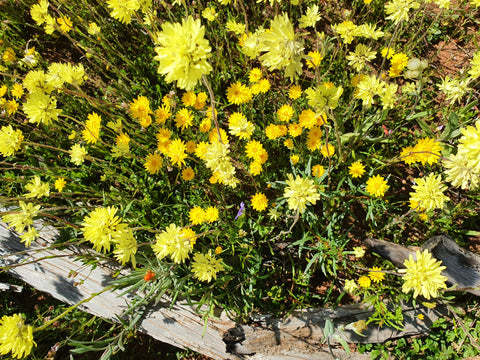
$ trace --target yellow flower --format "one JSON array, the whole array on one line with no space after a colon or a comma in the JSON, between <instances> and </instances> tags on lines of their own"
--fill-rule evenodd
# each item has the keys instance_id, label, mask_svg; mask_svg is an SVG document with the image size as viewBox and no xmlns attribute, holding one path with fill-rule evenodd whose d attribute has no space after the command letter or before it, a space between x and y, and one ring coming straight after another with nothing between
<instances>
[{"instance_id":1,"label":"yellow flower","mask_svg":"<svg viewBox=\"0 0 480 360\"><path fill-rule=\"evenodd\" d=\"M369 288L371 284L371 281L369 277L367 276L361 276L358 280L358 285L364 288Z\"/></svg>"},{"instance_id":2,"label":"yellow flower","mask_svg":"<svg viewBox=\"0 0 480 360\"><path fill-rule=\"evenodd\" d=\"M86 156L87 156L87 149L79 144L75 144L71 147L70 151L70 155L71 161L72 162L77 165L81 165L84 161Z\"/></svg>"},{"instance_id":3,"label":"yellow flower","mask_svg":"<svg viewBox=\"0 0 480 360\"><path fill-rule=\"evenodd\" d=\"M24 93L23 87L21 84L15 83L12 88L11 92L12 96L13 96L17 99L21 98Z\"/></svg>"},{"instance_id":4,"label":"yellow flower","mask_svg":"<svg viewBox=\"0 0 480 360\"><path fill-rule=\"evenodd\" d=\"M141 126L145 128L149 126L152 120L150 116L153 112L150 108L150 103L148 99L144 96L138 96L137 99L134 99L133 102L129 104L129 110L132 117L140 122Z\"/></svg>"},{"instance_id":5,"label":"yellow flower","mask_svg":"<svg viewBox=\"0 0 480 360\"><path fill-rule=\"evenodd\" d=\"M315 25L321 18L318 5L314 4L309 7L304 15L301 16L298 21L299 23L299 27L302 28L311 27L315 27Z\"/></svg>"},{"instance_id":6,"label":"yellow flower","mask_svg":"<svg viewBox=\"0 0 480 360\"><path fill-rule=\"evenodd\" d=\"M228 87L227 92L227 98L230 103L238 105L241 104L249 102L252 98L252 93L250 89L244 85L239 82L236 82Z\"/></svg>"},{"instance_id":7,"label":"yellow flower","mask_svg":"<svg viewBox=\"0 0 480 360\"><path fill-rule=\"evenodd\" d=\"M252 208L257 211L260 212L265 210L268 206L268 200L266 196L262 193L258 192L256 194L251 197Z\"/></svg>"},{"instance_id":8,"label":"yellow flower","mask_svg":"<svg viewBox=\"0 0 480 360\"><path fill-rule=\"evenodd\" d=\"M62 192L65 186L66 186L66 182L64 178L62 177L61 177L57 179L56 180L54 184L55 189L59 192Z\"/></svg>"},{"instance_id":9,"label":"yellow flower","mask_svg":"<svg viewBox=\"0 0 480 360\"><path fill-rule=\"evenodd\" d=\"M188 91L184 93L182 97L182 103L186 106L192 106L195 104L196 100L196 94L192 91Z\"/></svg>"},{"instance_id":10,"label":"yellow flower","mask_svg":"<svg viewBox=\"0 0 480 360\"><path fill-rule=\"evenodd\" d=\"M322 146L320 150L321 154L325 157L330 157L334 155L335 153L335 148L330 144L326 144Z\"/></svg>"},{"instance_id":11,"label":"yellow flower","mask_svg":"<svg viewBox=\"0 0 480 360\"><path fill-rule=\"evenodd\" d=\"M83 219L82 228L85 239L93 244L96 251L103 251L108 252L110 249L110 245L116 232L125 228L126 224L121 224L122 218L116 216L117 208L113 207L101 207L97 208L91 212Z\"/></svg>"},{"instance_id":12,"label":"yellow flower","mask_svg":"<svg viewBox=\"0 0 480 360\"><path fill-rule=\"evenodd\" d=\"M365 250L361 247L353 247L354 256L357 258L360 258L364 256L365 252Z\"/></svg>"},{"instance_id":13,"label":"yellow flower","mask_svg":"<svg viewBox=\"0 0 480 360\"><path fill-rule=\"evenodd\" d=\"M165 22L162 25L162 30L157 36L157 43L160 45L155 48L157 55L153 58L159 62L158 73L165 75L165 81L169 83L176 81L179 88L187 90L192 90L203 75L207 75L211 72L212 67L207 60L211 55L211 48L208 41L204 37L205 29L201 24L200 19L194 20L192 16L188 16L188 18L182 20L182 24Z\"/></svg>"},{"instance_id":14,"label":"yellow flower","mask_svg":"<svg viewBox=\"0 0 480 360\"><path fill-rule=\"evenodd\" d=\"M317 51L311 51L307 54L307 58L306 63L308 67L309 68L318 68L324 56L319 52Z\"/></svg>"},{"instance_id":15,"label":"yellow flower","mask_svg":"<svg viewBox=\"0 0 480 360\"><path fill-rule=\"evenodd\" d=\"M135 16L135 11L139 10L140 6L140 1L134 0L107 0L107 5L111 10L110 15L121 22L127 24L131 23L131 18Z\"/></svg>"},{"instance_id":16,"label":"yellow flower","mask_svg":"<svg viewBox=\"0 0 480 360\"><path fill-rule=\"evenodd\" d=\"M49 126L52 122L52 120L57 120L59 114L63 111L60 109L56 109L57 102L55 97L44 94L39 92L35 92L30 94L23 106L24 111L29 121L30 122L38 124L42 123Z\"/></svg>"},{"instance_id":17,"label":"yellow flower","mask_svg":"<svg viewBox=\"0 0 480 360\"><path fill-rule=\"evenodd\" d=\"M19 105L15 100L9 100L5 105L5 107L7 111L7 113L11 115L11 114L15 114L18 109Z\"/></svg>"},{"instance_id":18,"label":"yellow flower","mask_svg":"<svg viewBox=\"0 0 480 360\"><path fill-rule=\"evenodd\" d=\"M182 179L186 181L190 181L191 180L195 177L195 173L193 169L191 168L184 168L186 169L182 170Z\"/></svg>"},{"instance_id":19,"label":"yellow flower","mask_svg":"<svg viewBox=\"0 0 480 360\"><path fill-rule=\"evenodd\" d=\"M277 111L278 120L286 122L289 121L292 117L294 113L294 112L293 108L289 105L287 104L283 104Z\"/></svg>"},{"instance_id":20,"label":"yellow flower","mask_svg":"<svg viewBox=\"0 0 480 360\"><path fill-rule=\"evenodd\" d=\"M283 144L284 146L290 150L293 150L294 148L293 140L291 139L286 139Z\"/></svg>"},{"instance_id":21,"label":"yellow flower","mask_svg":"<svg viewBox=\"0 0 480 360\"><path fill-rule=\"evenodd\" d=\"M117 231L112 239L115 245L114 254L115 259L123 265L130 261L131 261L134 268L136 265L135 255L138 248L137 242L133 234L133 230L128 227L122 227Z\"/></svg>"},{"instance_id":22,"label":"yellow flower","mask_svg":"<svg viewBox=\"0 0 480 360\"><path fill-rule=\"evenodd\" d=\"M33 226L31 226L27 228L27 231L20 235L21 242L24 243L25 247L29 247L34 240L39 237L40 234L38 232Z\"/></svg>"},{"instance_id":23,"label":"yellow flower","mask_svg":"<svg viewBox=\"0 0 480 360\"><path fill-rule=\"evenodd\" d=\"M155 117L156 123L160 124L164 124L166 121L171 115L169 106L160 106L155 112Z\"/></svg>"},{"instance_id":24,"label":"yellow flower","mask_svg":"<svg viewBox=\"0 0 480 360\"><path fill-rule=\"evenodd\" d=\"M298 99L301 95L302 94L302 90L300 85L294 85L290 87L288 94L289 98L293 99L294 100Z\"/></svg>"},{"instance_id":25,"label":"yellow flower","mask_svg":"<svg viewBox=\"0 0 480 360\"><path fill-rule=\"evenodd\" d=\"M30 192L24 195L27 198L39 198L50 195L50 187L48 183L43 183L38 175L36 175L25 185L25 189Z\"/></svg>"},{"instance_id":26,"label":"yellow flower","mask_svg":"<svg viewBox=\"0 0 480 360\"><path fill-rule=\"evenodd\" d=\"M344 287L346 292L353 293L358 287L358 286L355 281L356 280L351 280L347 279L346 281L345 279L345 283Z\"/></svg>"},{"instance_id":27,"label":"yellow flower","mask_svg":"<svg viewBox=\"0 0 480 360\"><path fill-rule=\"evenodd\" d=\"M67 33L72 29L73 24L69 16L63 16L61 17L56 19L58 24L60 25L60 28L62 32Z\"/></svg>"},{"instance_id":28,"label":"yellow flower","mask_svg":"<svg viewBox=\"0 0 480 360\"><path fill-rule=\"evenodd\" d=\"M10 352L12 353L12 357L19 359L28 356L31 352L32 347L37 344L33 340L33 328L29 325L25 325L23 317L19 314L15 314L11 316L4 315L0 320L0 355L5 355Z\"/></svg>"},{"instance_id":29,"label":"yellow flower","mask_svg":"<svg viewBox=\"0 0 480 360\"><path fill-rule=\"evenodd\" d=\"M161 155L157 153L152 153L147 155L146 161L144 164L145 169L152 175L157 173L160 169L163 163Z\"/></svg>"},{"instance_id":30,"label":"yellow flower","mask_svg":"<svg viewBox=\"0 0 480 360\"><path fill-rule=\"evenodd\" d=\"M205 211L205 213L204 218L206 222L211 223L215 222L218 218L219 214L218 209L215 207L209 206Z\"/></svg>"},{"instance_id":31,"label":"yellow flower","mask_svg":"<svg viewBox=\"0 0 480 360\"><path fill-rule=\"evenodd\" d=\"M230 115L228 120L229 126L229 133L241 139L249 139L251 136L255 128L254 124L248 121L246 117L241 113L235 112Z\"/></svg>"},{"instance_id":32,"label":"yellow flower","mask_svg":"<svg viewBox=\"0 0 480 360\"><path fill-rule=\"evenodd\" d=\"M421 4L414 0L391 0L385 4L384 8L385 12L388 16L385 18L388 20L392 20L396 25L402 21L409 21L409 15L408 13L410 9L418 9Z\"/></svg>"},{"instance_id":33,"label":"yellow flower","mask_svg":"<svg viewBox=\"0 0 480 360\"><path fill-rule=\"evenodd\" d=\"M2 220L4 222L9 223L9 228L14 227L16 232L23 232L26 226L33 225L33 218L38 215L39 209L40 211L41 206L39 205L34 206L32 202L27 204L22 201L19 201L19 205L22 211L15 212L10 214L3 215Z\"/></svg>"},{"instance_id":34,"label":"yellow flower","mask_svg":"<svg viewBox=\"0 0 480 360\"><path fill-rule=\"evenodd\" d=\"M290 156L290 159L293 165L296 165L300 159L300 157L298 155L294 154Z\"/></svg>"},{"instance_id":35,"label":"yellow flower","mask_svg":"<svg viewBox=\"0 0 480 360\"><path fill-rule=\"evenodd\" d=\"M480 139L480 120L477 120L474 126L469 126L460 129L462 135L459 140L458 151L457 155L462 155L467 161L467 165L472 169L478 174L480 174L480 145L479 147Z\"/></svg>"},{"instance_id":36,"label":"yellow flower","mask_svg":"<svg viewBox=\"0 0 480 360\"><path fill-rule=\"evenodd\" d=\"M378 175L370 177L367 181L366 190L370 195L377 197L379 197L383 196L388 189L389 187L386 180L381 176L379 175Z\"/></svg>"},{"instance_id":37,"label":"yellow flower","mask_svg":"<svg viewBox=\"0 0 480 360\"><path fill-rule=\"evenodd\" d=\"M373 282L378 283L384 280L385 274L386 273L381 272L381 267L373 267L369 273L369 277Z\"/></svg>"},{"instance_id":38,"label":"yellow flower","mask_svg":"<svg viewBox=\"0 0 480 360\"><path fill-rule=\"evenodd\" d=\"M152 245L152 249L159 260L161 260L167 256L169 256L177 264L183 263L189 256L189 254L192 250L193 246L190 235L182 231L182 228L178 227L174 224L170 224L165 230L158 234L156 234L156 243Z\"/></svg>"},{"instance_id":39,"label":"yellow flower","mask_svg":"<svg viewBox=\"0 0 480 360\"><path fill-rule=\"evenodd\" d=\"M217 273L224 270L221 259L216 259L214 255L210 253L204 254L198 253L194 254L192 265L192 270L194 277L202 281L211 282L212 279L216 279Z\"/></svg>"},{"instance_id":40,"label":"yellow flower","mask_svg":"<svg viewBox=\"0 0 480 360\"><path fill-rule=\"evenodd\" d=\"M35 21L37 25L41 26L46 20L48 15L48 9L49 5L48 0L40 0L38 4L35 4L31 6L30 13L31 15L33 20Z\"/></svg>"},{"instance_id":41,"label":"yellow flower","mask_svg":"<svg viewBox=\"0 0 480 360\"><path fill-rule=\"evenodd\" d=\"M221 246L217 246L215 249L215 254L217 254L217 255L222 253L223 252L223 248Z\"/></svg>"},{"instance_id":42,"label":"yellow flower","mask_svg":"<svg viewBox=\"0 0 480 360\"><path fill-rule=\"evenodd\" d=\"M193 225L197 225L202 224L205 220L205 212L201 207L197 206L196 206L189 210L189 219L192 224Z\"/></svg>"},{"instance_id":43,"label":"yellow flower","mask_svg":"<svg viewBox=\"0 0 480 360\"><path fill-rule=\"evenodd\" d=\"M428 177L414 179L416 184L411 187L416 191L410 193L411 200L418 202L421 207L425 211L429 211L433 210L437 208L441 209L444 207L444 203L450 199L443 192L448 188L443 183L440 175L435 175L432 173L427 176Z\"/></svg>"},{"instance_id":44,"label":"yellow flower","mask_svg":"<svg viewBox=\"0 0 480 360\"><path fill-rule=\"evenodd\" d=\"M167 155L170 159L171 162L175 165L180 167L185 164L185 159L187 158L187 154L185 153L186 149L186 146L184 142L180 139L174 139L168 146L167 151Z\"/></svg>"},{"instance_id":45,"label":"yellow flower","mask_svg":"<svg viewBox=\"0 0 480 360\"><path fill-rule=\"evenodd\" d=\"M263 75L261 69L257 68L252 68L249 73L249 81L252 83L256 83L260 81Z\"/></svg>"},{"instance_id":46,"label":"yellow flower","mask_svg":"<svg viewBox=\"0 0 480 360\"><path fill-rule=\"evenodd\" d=\"M211 7L207 7L203 10L202 15L202 16L210 22L214 21L218 16L218 12L217 14L215 8Z\"/></svg>"},{"instance_id":47,"label":"yellow flower","mask_svg":"<svg viewBox=\"0 0 480 360\"><path fill-rule=\"evenodd\" d=\"M445 168L444 173L447 175L446 180L456 187L460 187L465 190L471 189L474 190L478 188L480 184L480 174L471 165L468 158L461 154L456 155L452 154L442 163Z\"/></svg>"},{"instance_id":48,"label":"yellow flower","mask_svg":"<svg viewBox=\"0 0 480 360\"><path fill-rule=\"evenodd\" d=\"M361 161L357 161L353 163L352 163L349 168L349 173L352 177L353 178L361 177L365 172L365 168Z\"/></svg>"},{"instance_id":49,"label":"yellow flower","mask_svg":"<svg viewBox=\"0 0 480 360\"><path fill-rule=\"evenodd\" d=\"M15 151L18 151L24 138L23 134L21 130L14 130L11 125L6 126L2 126L0 130L0 153L5 157L14 155Z\"/></svg>"},{"instance_id":50,"label":"yellow flower","mask_svg":"<svg viewBox=\"0 0 480 360\"><path fill-rule=\"evenodd\" d=\"M317 177L315 178L320 178L325 172L325 170L323 166L318 164L312 167L312 176Z\"/></svg>"},{"instance_id":51,"label":"yellow flower","mask_svg":"<svg viewBox=\"0 0 480 360\"><path fill-rule=\"evenodd\" d=\"M446 287L447 278L440 273L447 267L441 266L441 262L433 258L427 249L422 252L416 250L416 261L410 253L408 260L405 260L404 265L406 269L401 269L398 271L405 274L403 278L404 282L402 290L405 294L414 289L414 298L421 294L423 296L427 299L438 297L438 290Z\"/></svg>"},{"instance_id":52,"label":"yellow flower","mask_svg":"<svg viewBox=\"0 0 480 360\"><path fill-rule=\"evenodd\" d=\"M184 108L177 112L175 119L175 124L177 128L181 128L181 130L183 130L189 127L193 124L193 115L188 109Z\"/></svg>"},{"instance_id":53,"label":"yellow flower","mask_svg":"<svg viewBox=\"0 0 480 360\"><path fill-rule=\"evenodd\" d=\"M270 31L266 31L259 35L260 47L260 51L264 53L259 58L263 65L267 67L270 71L277 70L285 70L285 76L293 80L297 74L302 74L302 65L301 61L304 56L303 51L304 47L299 35L295 33L293 25L286 14L275 16L271 23Z\"/></svg>"},{"instance_id":54,"label":"yellow flower","mask_svg":"<svg viewBox=\"0 0 480 360\"><path fill-rule=\"evenodd\" d=\"M101 116L94 112L88 115L86 123L85 128L82 132L82 136L86 143L91 144L91 143L95 143L98 141L99 137L101 121Z\"/></svg>"},{"instance_id":55,"label":"yellow flower","mask_svg":"<svg viewBox=\"0 0 480 360\"><path fill-rule=\"evenodd\" d=\"M288 174L286 182L287 186L284 192L284 197L287 198L288 202L289 209L303 213L305 210L307 204L315 204L320 198L320 194L318 193L313 181L309 179L304 179L297 175L295 179L294 179L292 174Z\"/></svg>"},{"instance_id":56,"label":"yellow flower","mask_svg":"<svg viewBox=\"0 0 480 360\"><path fill-rule=\"evenodd\" d=\"M311 129L311 128L317 124L317 117L316 113L312 110L311 109L307 109L302 111L302 112L299 116L299 125L303 128Z\"/></svg>"}]
</instances>

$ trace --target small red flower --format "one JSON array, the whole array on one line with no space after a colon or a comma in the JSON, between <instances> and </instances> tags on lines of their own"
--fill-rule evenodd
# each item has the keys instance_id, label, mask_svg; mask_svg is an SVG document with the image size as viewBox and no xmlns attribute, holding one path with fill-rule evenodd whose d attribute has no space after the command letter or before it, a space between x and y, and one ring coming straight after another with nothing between
<instances>
[{"instance_id":1,"label":"small red flower","mask_svg":"<svg viewBox=\"0 0 480 360\"><path fill-rule=\"evenodd\" d=\"M155 273L152 271L150 270L145 274L144 279L146 281L150 281L154 279L155 277Z\"/></svg>"}]
</instances>

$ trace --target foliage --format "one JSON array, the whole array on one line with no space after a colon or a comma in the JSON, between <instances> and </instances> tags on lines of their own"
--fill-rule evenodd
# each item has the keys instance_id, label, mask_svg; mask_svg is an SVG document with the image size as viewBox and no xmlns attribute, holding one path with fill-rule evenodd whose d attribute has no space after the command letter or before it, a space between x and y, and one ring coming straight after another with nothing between
<instances>
[{"instance_id":1,"label":"foliage","mask_svg":"<svg viewBox=\"0 0 480 360\"><path fill-rule=\"evenodd\" d=\"M412 258L407 264L410 285L402 286L405 279L392 264L358 250L364 237L371 236L418 247L431 236L445 231L465 243L480 231L478 219L480 172L480 120L476 120L480 57L473 34L463 29L478 29L478 1L419 0L399 1L249 1L104 1L25 0L0 2L0 155L2 220L18 233L27 248L38 236L38 218L61 230L60 244L93 247L100 254L81 259L90 266L106 255L131 270L130 275L118 277L113 285L136 296L125 316L158 301L164 294L202 306L206 320L217 306L239 321L248 321L253 313L266 312L282 317L295 309L362 301L373 304L376 312L365 325L402 327L403 316L397 304L427 294L444 299L445 282L440 264L429 262L417 266ZM101 334L102 344L90 345L82 338L75 340L76 352L98 349L117 352L134 330L138 316ZM452 70L438 49L448 43L463 44L458 69ZM415 349L442 352L442 347L424 346L435 333L425 340L414 339ZM420 281L433 271L438 281L422 292Z\"/></svg>"}]
</instances>

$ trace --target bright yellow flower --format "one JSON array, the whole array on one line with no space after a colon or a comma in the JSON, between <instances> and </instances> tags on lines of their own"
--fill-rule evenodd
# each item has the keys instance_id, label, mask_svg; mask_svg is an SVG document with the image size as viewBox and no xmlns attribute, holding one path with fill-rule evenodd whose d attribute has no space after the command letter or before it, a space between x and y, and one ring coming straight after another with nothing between
<instances>
[{"instance_id":1,"label":"bright yellow flower","mask_svg":"<svg viewBox=\"0 0 480 360\"><path fill-rule=\"evenodd\" d=\"M369 277L373 282L378 283L384 280L385 274L386 273L381 272L381 267L373 267L369 273Z\"/></svg>"},{"instance_id":2,"label":"bright yellow flower","mask_svg":"<svg viewBox=\"0 0 480 360\"><path fill-rule=\"evenodd\" d=\"M319 52L317 51L311 51L307 54L307 58L306 63L308 67L309 68L318 68L324 56Z\"/></svg>"},{"instance_id":3,"label":"bright yellow flower","mask_svg":"<svg viewBox=\"0 0 480 360\"><path fill-rule=\"evenodd\" d=\"M251 83L255 83L259 82L262 78L263 74L262 75L262 70L258 68L253 68L249 73L249 80Z\"/></svg>"},{"instance_id":4,"label":"bright yellow flower","mask_svg":"<svg viewBox=\"0 0 480 360\"><path fill-rule=\"evenodd\" d=\"M325 157L330 157L334 155L335 153L335 148L329 143L324 145L323 145L320 150L321 154Z\"/></svg>"},{"instance_id":5,"label":"bright yellow flower","mask_svg":"<svg viewBox=\"0 0 480 360\"><path fill-rule=\"evenodd\" d=\"M438 290L446 288L447 277L440 274L446 267L441 265L441 261L437 261L427 249L422 252L416 250L416 261L410 253L408 260L405 260L404 265L406 269L401 269L398 271L405 274L403 278L404 282L402 288L402 292L407 293L414 289L414 298L421 294L423 296L427 299L438 297Z\"/></svg>"},{"instance_id":6,"label":"bright yellow flower","mask_svg":"<svg viewBox=\"0 0 480 360\"><path fill-rule=\"evenodd\" d=\"M17 99L21 98L24 93L23 87L22 84L15 83L12 88L11 92L12 96L13 96Z\"/></svg>"},{"instance_id":7,"label":"bright yellow flower","mask_svg":"<svg viewBox=\"0 0 480 360\"><path fill-rule=\"evenodd\" d=\"M19 150L22 142L25 139L21 130L14 130L11 125L7 126L2 126L0 130L0 153L5 157L9 156L13 156L15 152Z\"/></svg>"},{"instance_id":8,"label":"bright yellow flower","mask_svg":"<svg viewBox=\"0 0 480 360\"><path fill-rule=\"evenodd\" d=\"M162 25L162 30L157 36L157 43L160 45L154 48L157 54L154 59L160 62L158 72L165 76L165 81L169 83L176 81L179 88L187 90L192 90L203 75L208 75L213 69L207 60L211 55L211 48L208 41L204 37L205 29L201 24L200 19L194 20L192 16L188 16L188 18L182 20L182 24L165 22Z\"/></svg>"},{"instance_id":9,"label":"bright yellow flower","mask_svg":"<svg viewBox=\"0 0 480 360\"><path fill-rule=\"evenodd\" d=\"M429 211L433 210L437 208L441 209L444 207L444 203L450 199L445 195L444 196L444 191L447 190L447 186L443 184L442 180L440 175L436 175L432 173L427 176L423 178L418 178L414 179L416 184L411 187L416 191L410 193L411 200L418 202L421 208L425 211Z\"/></svg>"},{"instance_id":10,"label":"bright yellow flower","mask_svg":"<svg viewBox=\"0 0 480 360\"><path fill-rule=\"evenodd\" d=\"M62 32L67 33L72 30L73 23L72 22L69 16L63 16L61 17L56 19L58 24L60 25L60 28Z\"/></svg>"},{"instance_id":11,"label":"bright yellow flower","mask_svg":"<svg viewBox=\"0 0 480 360\"><path fill-rule=\"evenodd\" d=\"M215 222L218 218L219 214L218 209L215 207L210 206L205 210L204 219L206 222L211 223Z\"/></svg>"},{"instance_id":12,"label":"bright yellow flower","mask_svg":"<svg viewBox=\"0 0 480 360\"><path fill-rule=\"evenodd\" d=\"M176 113L175 120L175 124L177 128L181 128L181 130L183 130L189 127L193 124L193 115L188 109L184 108L180 110Z\"/></svg>"},{"instance_id":13,"label":"bright yellow flower","mask_svg":"<svg viewBox=\"0 0 480 360\"><path fill-rule=\"evenodd\" d=\"M148 154L146 158L146 162L144 164L145 169L149 172L148 173L152 175L157 173L160 169L163 163L161 155L157 153L150 153L152 154Z\"/></svg>"},{"instance_id":14,"label":"bright yellow flower","mask_svg":"<svg viewBox=\"0 0 480 360\"><path fill-rule=\"evenodd\" d=\"M191 180L195 177L195 173L193 169L191 168L186 168L182 170L182 179L186 181L190 181Z\"/></svg>"},{"instance_id":15,"label":"bright yellow flower","mask_svg":"<svg viewBox=\"0 0 480 360\"><path fill-rule=\"evenodd\" d=\"M250 89L244 85L239 82L236 82L228 87L227 92L227 98L230 103L238 105L241 104L249 102L252 98L252 93Z\"/></svg>"},{"instance_id":16,"label":"bright yellow flower","mask_svg":"<svg viewBox=\"0 0 480 360\"><path fill-rule=\"evenodd\" d=\"M320 178L325 172L325 170L323 166L318 164L312 167L312 176L317 177L315 178Z\"/></svg>"},{"instance_id":17,"label":"bright yellow flower","mask_svg":"<svg viewBox=\"0 0 480 360\"><path fill-rule=\"evenodd\" d=\"M358 280L358 285L364 288L369 288L371 284L371 281L369 277L367 276L361 276Z\"/></svg>"},{"instance_id":18,"label":"bright yellow flower","mask_svg":"<svg viewBox=\"0 0 480 360\"><path fill-rule=\"evenodd\" d=\"M192 250L193 246L190 235L182 231L182 228L178 227L174 224L170 224L165 230L158 234L156 234L156 243L152 245L152 249L159 260L161 260L167 256L168 256L177 264L183 263L189 256L189 254Z\"/></svg>"},{"instance_id":19,"label":"bright yellow flower","mask_svg":"<svg viewBox=\"0 0 480 360\"><path fill-rule=\"evenodd\" d=\"M362 177L365 172L365 166L360 162L362 161L357 161L353 163L352 163L349 168L349 173L352 177L353 178Z\"/></svg>"},{"instance_id":20,"label":"bright yellow flower","mask_svg":"<svg viewBox=\"0 0 480 360\"><path fill-rule=\"evenodd\" d=\"M63 111L60 109L56 109L57 101L55 97L44 94L39 92L35 92L30 94L23 106L24 111L29 121L30 122L38 124L50 125L52 122L52 120L57 120L59 114Z\"/></svg>"},{"instance_id":21,"label":"bright yellow flower","mask_svg":"<svg viewBox=\"0 0 480 360\"><path fill-rule=\"evenodd\" d=\"M277 111L278 120L286 122L289 121L292 117L294 113L294 112L293 108L289 105L287 104L283 104Z\"/></svg>"},{"instance_id":22,"label":"bright yellow flower","mask_svg":"<svg viewBox=\"0 0 480 360\"><path fill-rule=\"evenodd\" d=\"M66 186L66 182L64 178L62 177L58 178L57 178L54 184L55 189L59 192L62 192L65 186Z\"/></svg>"},{"instance_id":23,"label":"bright yellow flower","mask_svg":"<svg viewBox=\"0 0 480 360\"><path fill-rule=\"evenodd\" d=\"M197 206L196 206L189 210L189 219L192 225L197 225L202 224L205 220L205 212L201 207Z\"/></svg>"},{"instance_id":24,"label":"bright yellow flower","mask_svg":"<svg viewBox=\"0 0 480 360\"><path fill-rule=\"evenodd\" d=\"M85 128L82 132L82 136L86 143L89 144L95 143L98 141L99 137L101 121L101 116L94 112L88 115L86 123Z\"/></svg>"},{"instance_id":25,"label":"bright yellow flower","mask_svg":"<svg viewBox=\"0 0 480 360\"><path fill-rule=\"evenodd\" d=\"M256 194L251 197L251 201L252 207L255 210L259 212L264 211L268 206L268 200L266 196L262 193L258 192Z\"/></svg>"},{"instance_id":26,"label":"bright yellow flower","mask_svg":"<svg viewBox=\"0 0 480 360\"><path fill-rule=\"evenodd\" d=\"M381 176L380 175L376 175L369 178L367 181L366 191L371 195L376 197L380 197L383 196L388 189L389 187L386 180Z\"/></svg>"},{"instance_id":27,"label":"bright yellow flower","mask_svg":"<svg viewBox=\"0 0 480 360\"><path fill-rule=\"evenodd\" d=\"M241 113L235 112L230 115L228 120L229 124L229 133L241 139L249 139L251 136L255 128L254 124L248 121L246 117Z\"/></svg>"},{"instance_id":28,"label":"bright yellow flower","mask_svg":"<svg viewBox=\"0 0 480 360\"><path fill-rule=\"evenodd\" d=\"M12 357L18 359L26 357L31 353L32 347L37 344L33 340L33 328L29 325L25 325L24 320L21 314L15 314L11 316L4 315L0 320L0 355L5 355L11 352Z\"/></svg>"},{"instance_id":29,"label":"bright yellow flower","mask_svg":"<svg viewBox=\"0 0 480 360\"><path fill-rule=\"evenodd\" d=\"M25 189L30 192L24 195L27 198L39 198L47 196L50 194L50 187L48 183L46 183L42 182L40 176L36 175L25 185Z\"/></svg>"},{"instance_id":30,"label":"bright yellow flower","mask_svg":"<svg viewBox=\"0 0 480 360\"><path fill-rule=\"evenodd\" d=\"M125 228L127 224L122 224L122 218L117 216L116 214L118 210L114 207L100 207L91 212L83 219L82 228L85 239L93 244L95 250L109 252L111 244L116 232Z\"/></svg>"},{"instance_id":31,"label":"bright yellow flower","mask_svg":"<svg viewBox=\"0 0 480 360\"><path fill-rule=\"evenodd\" d=\"M186 151L186 146L182 139L174 139L168 146L167 151L167 155L172 163L173 164L180 167L185 164L185 160L188 156L185 151Z\"/></svg>"},{"instance_id":32,"label":"bright yellow flower","mask_svg":"<svg viewBox=\"0 0 480 360\"><path fill-rule=\"evenodd\" d=\"M300 85L294 85L290 87L288 94L289 98L293 99L294 100L298 99L301 95L302 94L302 90Z\"/></svg>"}]
</instances>

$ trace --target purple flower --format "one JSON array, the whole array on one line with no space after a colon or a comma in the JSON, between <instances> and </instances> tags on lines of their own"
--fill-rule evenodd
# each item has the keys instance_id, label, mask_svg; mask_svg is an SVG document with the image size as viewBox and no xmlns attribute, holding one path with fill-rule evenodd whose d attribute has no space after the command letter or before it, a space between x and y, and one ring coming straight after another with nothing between
<instances>
[{"instance_id":1,"label":"purple flower","mask_svg":"<svg viewBox=\"0 0 480 360\"><path fill-rule=\"evenodd\" d=\"M238 219L238 218L244 214L245 206L244 202L242 201L240 204L240 209L239 209L237 214L234 220Z\"/></svg>"}]
</instances>

